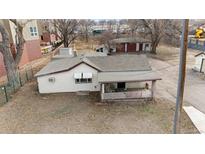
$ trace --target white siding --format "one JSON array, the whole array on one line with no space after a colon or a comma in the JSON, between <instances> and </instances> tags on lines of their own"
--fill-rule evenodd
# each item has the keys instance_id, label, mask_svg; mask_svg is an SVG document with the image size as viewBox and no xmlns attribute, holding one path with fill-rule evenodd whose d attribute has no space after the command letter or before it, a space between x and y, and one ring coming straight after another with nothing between
<instances>
[{"instance_id":1,"label":"white siding","mask_svg":"<svg viewBox=\"0 0 205 154\"><path fill-rule=\"evenodd\" d=\"M204 56L203 54L198 56L195 58L195 64L193 69L197 71L200 71L201 67L202 59L205 58L205 54Z\"/></svg>"},{"instance_id":2,"label":"white siding","mask_svg":"<svg viewBox=\"0 0 205 154\"><path fill-rule=\"evenodd\" d=\"M143 43L143 51L150 51L151 49L151 44L149 43ZM145 46L148 44L148 47Z\"/></svg>"},{"instance_id":3,"label":"white siding","mask_svg":"<svg viewBox=\"0 0 205 154\"><path fill-rule=\"evenodd\" d=\"M139 43L136 43L136 51L139 51Z\"/></svg>"},{"instance_id":4,"label":"white siding","mask_svg":"<svg viewBox=\"0 0 205 154\"><path fill-rule=\"evenodd\" d=\"M42 76L37 78L38 82L39 90L40 93L51 93L68 92L87 91L98 91L100 90L100 86L97 80L97 70L85 64L80 64L80 65L69 71L58 73L51 75ZM83 72L87 73L91 73L93 74L92 83L88 83L76 84L75 81L74 77L74 73L83 73ZM51 77L54 77L56 82L52 83L47 80Z\"/></svg>"},{"instance_id":5,"label":"white siding","mask_svg":"<svg viewBox=\"0 0 205 154\"><path fill-rule=\"evenodd\" d=\"M204 73L205 73L205 57L203 60L203 63L201 71Z\"/></svg>"}]
</instances>

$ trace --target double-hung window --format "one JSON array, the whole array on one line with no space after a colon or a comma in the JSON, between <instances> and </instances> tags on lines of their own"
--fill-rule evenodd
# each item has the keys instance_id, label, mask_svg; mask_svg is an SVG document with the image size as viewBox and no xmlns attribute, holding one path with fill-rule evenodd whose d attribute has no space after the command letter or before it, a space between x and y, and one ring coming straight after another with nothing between
<instances>
[{"instance_id":1,"label":"double-hung window","mask_svg":"<svg viewBox=\"0 0 205 154\"><path fill-rule=\"evenodd\" d=\"M35 27L30 27L30 30L31 36L37 36L37 28Z\"/></svg>"}]
</instances>

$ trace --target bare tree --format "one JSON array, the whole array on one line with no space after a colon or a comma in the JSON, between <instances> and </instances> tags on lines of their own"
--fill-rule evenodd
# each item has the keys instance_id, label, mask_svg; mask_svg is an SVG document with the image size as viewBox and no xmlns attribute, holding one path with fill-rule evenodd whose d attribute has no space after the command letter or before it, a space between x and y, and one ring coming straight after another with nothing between
<instances>
[{"instance_id":1,"label":"bare tree","mask_svg":"<svg viewBox=\"0 0 205 154\"><path fill-rule=\"evenodd\" d=\"M113 41L111 41L115 38L115 34L114 36L113 33L110 31L106 31L102 33L101 36L99 36L98 40L100 44L103 44L108 51L109 52L111 52L111 47L113 47L115 45Z\"/></svg>"},{"instance_id":2,"label":"bare tree","mask_svg":"<svg viewBox=\"0 0 205 154\"><path fill-rule=\"evenodd\" d=\"M128 22L129 28L131 32L132 38L134 35L134 33L135 35L139 26L138 24L139 20L135 19L129 19Z\"/></svg>"},{"instance_id":3,"label":"bare tree","mask_svg":"<svg viewBox=\"0 0 205 154\"><path fill-rule=\"evenodd\" d=\"M155 20L149 19L141 19L138 24L140 29L144 35L150 37L152 45L152 49L151 53L156 54L156 49L160 41L164 36L168 35L172 37L177 34L178 30L177 27L174 26L173 20L163 19L153 19Z\"/></svg>"},{"instance_id":4,"label":"bare tree","mask_svg":"<svg viewBox=\"0 0 205 154\"><path fill-rule=\"evenodd\" d=\"M87 42L88 42L89 36L91 30L91 26L94 25L94 21L93 20L85 19L84 20L80 20L80 30L83 36L85 37L86 41Z\"/></svg>"},{"instance_id":5,"label":"bare tree","mask_svg":"<svg viewBox=\"0 0 205 154\"><path fill-rule=\"evenodd\" d=\"M53 24L56 29L58 34L57 35L61 38L59 39L63 40L64 47L68 47L77 37L78 36L77 29L78 24L79 26L79 22L78 20L70 19L55 19L54 21L53 19Z\"/></svg>"},{"instance_id":6,"label":"bare tree","mask_svg":"<svg viewBox=\"0 0 205 154\"><path fill-rule=\"evenodd\" d=\"M1 24L0 25L0 32L2 39L2 40L0 43L0 52L2 53L7 74L8 82L11 86L13 84L17 89L20 85L18 70L18 66L21 59L23 53L24 43L25 41L23 35L23 28L26 23L21 23L14 19L10 19L11 22L15 25L16 35L15 44L16 56L14 57L11 52L10 45L9 35L5 27Z\"/></svg>"}]
</instances>

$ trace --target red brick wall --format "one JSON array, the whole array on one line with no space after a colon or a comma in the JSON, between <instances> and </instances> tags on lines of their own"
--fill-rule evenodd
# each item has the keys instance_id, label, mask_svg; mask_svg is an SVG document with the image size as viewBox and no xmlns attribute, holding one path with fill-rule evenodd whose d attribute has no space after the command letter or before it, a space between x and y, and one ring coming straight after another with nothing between
<instances>
[{"instance_id":1,"label":"red brick wall","mask_svg":"<svg viewBox=\"0 0 205 154\"><path fill-rule=\"evenodd\" d=\"M41 35L43 35L43 40L41 41L46 42L50 42L51 41L50 34L51 33L46 32L45 34L45 32Z\"/></svg>"},{"instance_id":2,"label":"red brick wall","mask_svg":"<svg viewBox=\"0 0 205 154\"><path fill-rule=\"evenodd\" d=\"M26 41L26 44L25 45L28 58L29 62L30 61L40 58L42 56L41 52L40 41L38 38L38 40L34 40Z\"/></svg>"},{"instance_id":3,"label":"red brick wall","mask_svg":"<svg viewBox=\"0 0 205 154\"><path fill-rule=\"evenodd\" d=\"M41 57L41 51L40 44L40 40L38 39L39 40L34 40L26 41L24 45L24 49L23 53L19 66L21 67L31 61L37 59ZM3 61L3 57L1 53L0 54L0 76L4 75L6 74L5 69L4 63Z\"/></svg>"}]
</instances>

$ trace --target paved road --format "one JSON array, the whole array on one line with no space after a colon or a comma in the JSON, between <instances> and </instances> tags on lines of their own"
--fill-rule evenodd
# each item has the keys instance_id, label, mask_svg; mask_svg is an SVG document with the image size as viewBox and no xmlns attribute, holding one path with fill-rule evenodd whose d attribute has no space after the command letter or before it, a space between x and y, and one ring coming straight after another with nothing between
<instances>
[{"instance_id":1,"label":"paved road","mask_svg":"<svg viewBox=\"0 0 205 154\"><path fill-rule=\"evenodd\" d=\"M150 59L150 63L152 66L153 70L158 70L157 73L161 76L162 80L157 83L157 92L156 97L163 97L168 99L174 102L175 104L176 98L177 85L178 75L178 60L166 61L159 60L155 59ZM192 70L194 59L194 54L189 52L188 56L187 71L186 75L185 92L184 96L185 104L190 104L197 108L200 111L205 113L205 77L203 77L200 73L194 72Z\"/></svg>"}]
</instances>

